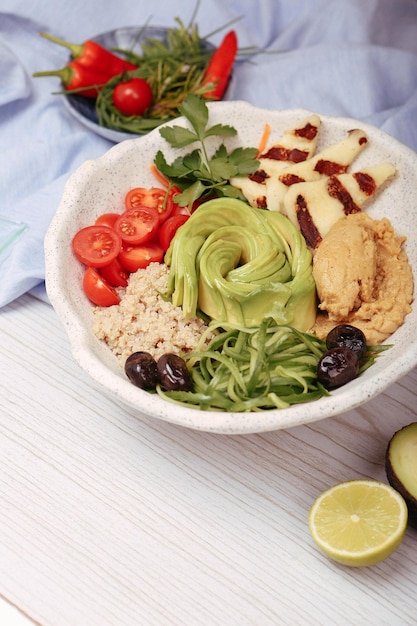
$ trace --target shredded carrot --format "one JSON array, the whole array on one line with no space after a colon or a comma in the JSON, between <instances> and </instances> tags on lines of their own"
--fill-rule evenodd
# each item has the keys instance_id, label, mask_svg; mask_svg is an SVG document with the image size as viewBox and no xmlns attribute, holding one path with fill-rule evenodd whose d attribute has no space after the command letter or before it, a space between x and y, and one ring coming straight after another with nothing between
<instances>
[{"instance_id":1,"label":"shredded carrot","mask_svg":"<svg viewBox=\"0 0 417 626\"><path fill-rule=\"evenodd\" d=\"M151 171L153 174L163 186L167 187L171 184L169 182L161 173L156 167L154 163L153 162L150 166Z\"/></svg>"},{"instance_id":2,"label":"shredded carrot","mask_svg":"<svg viewBox=\"0 0 417 626\"><path fill-rule=\"evenodd\" d=\"M270 134L271 129L270 125L266 122L258 147L258 156L261 155L265 148L267 144Z\"/></svg>"}]
</instances>

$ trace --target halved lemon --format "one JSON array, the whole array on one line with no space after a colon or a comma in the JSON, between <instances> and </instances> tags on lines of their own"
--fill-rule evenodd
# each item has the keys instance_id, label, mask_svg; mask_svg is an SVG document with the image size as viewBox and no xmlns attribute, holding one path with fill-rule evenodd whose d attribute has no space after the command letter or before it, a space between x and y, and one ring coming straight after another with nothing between
<instances>
[{"instance_id":1,"label":"halved lemon","mask_svg":"<svg viewBox=\"0 0 417 626\"><path fill-rule=\"evenodd\" d=\"M407 526L408 514L406 503L402 496L389 485L375 480L362 479L344 482L334 485L322 493L313 504L309 512L309 529L314 540L327 556L344 565L362 567L376 564L391 555L399 546L403 538Z\"/></svg>"}]
</instances>

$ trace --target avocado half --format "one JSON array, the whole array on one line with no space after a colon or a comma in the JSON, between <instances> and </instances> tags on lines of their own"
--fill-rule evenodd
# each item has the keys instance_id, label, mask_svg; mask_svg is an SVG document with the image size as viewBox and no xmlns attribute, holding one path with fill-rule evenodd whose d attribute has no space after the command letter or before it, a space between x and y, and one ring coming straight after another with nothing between
<instances>
[{"instance_id":1,"label":"avocado half","mask_svg":"<svg viewBox=\"0 0 417 626\"><path fill-rule=\"evenodd\" d=\"M389 484L402 495L407 504L409 515L409 523L413 526L417 528L417 422L414 422L402 428L394 434L389 442L386 452L385 459L385 470Z\"/></svg>"}]
</instances>

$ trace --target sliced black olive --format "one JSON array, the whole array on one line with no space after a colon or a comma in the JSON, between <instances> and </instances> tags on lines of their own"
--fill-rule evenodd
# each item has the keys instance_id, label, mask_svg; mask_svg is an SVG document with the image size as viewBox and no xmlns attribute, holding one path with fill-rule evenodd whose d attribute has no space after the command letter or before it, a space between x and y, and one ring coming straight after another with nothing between
<instances>
[{"instance_id":1,"label":"sliced black olive","mask_svg":"<svg viewBox=\"0 0 417 626\"><path fill-rule=\"evenodd\" d=\"M326 340L326 344L328 349L339 346L347 347L356 352L360 359L365 353L367 347L366 338L362 330L354 326L347 324L340 324L333 328L328 334Z\"/></svg>"},{"instance_id":2,"label":"sliced black olive","mask_svg":"<svg viewBox=\"0 0 417 626\"><path fill-rule=\"evenodd\" d=\"M158 382L158 375L157 364L151 353L138 351L130 355L125 362L125 372L130 381L135 385L145 390L151 390L155 389Z\"/></svg>"},{"instance_id":3,"label":"sliced black olive","mask_svg":"<svg viewBox=\"0 0 417 626\"><path fill-rule=\"evenodd\" d=\"M157 367L160 383L163 388L169 391L191 391L192 387L192 380L184 360L178 355L171 353L167 353L160 357L157 363Z\"/></svg>"},{"instance_id":4,"label":"sliced black olive","mask_svg":"<svg viewBox=\"0 0 417 626\"><path fill-rule=\"evenodd\" d=\"M317 379L328 389L333 389L341 386L352 380L358 375L359 367L359 360L358 356L352 349L343 346L332 348L325 353L320 360L317 367Z\"/></svg>"}]
</instances>

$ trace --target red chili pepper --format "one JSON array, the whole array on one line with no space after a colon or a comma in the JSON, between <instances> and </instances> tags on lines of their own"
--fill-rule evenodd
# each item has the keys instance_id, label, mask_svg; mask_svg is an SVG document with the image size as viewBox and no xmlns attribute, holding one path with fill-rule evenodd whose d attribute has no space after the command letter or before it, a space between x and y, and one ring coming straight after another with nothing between
<instances>
[{"instance_id":1,"label":"red chili pepper","mask_svg":"<svg viewBox=\"0 0 417 626\"><path fill-rule=\"evenodd\" d=\"M100 90L100 87L107 83L109 79L108 75L99 73L99 72L81 64L77 61L71 61L64 67L58 70L44 71L32 73L34 77L51 76L57 76L61 79L66 91L79 90L79 95L87 97L95 98Z\"/></svg>"},{"instance_id":2,"label":"red chili pepper","mask_svg":"<svg viewBox=\"0 0 417 626\"><path fill-rule=\"evenodd\" d=\"M81 64L106 74L111 78L126 71L135 70L137 66L123 59L93 40L88 40L81 44L75 44L67 42L48 33L40 32L41 36L53 42L68 48L71 52L73 59L78 61Z\"/></svg>"},{"instance_id":3,"label":"red chili pepper","mask_svg":"<svg viewBox=\"0 0 417 626\"><path fill-rule=\"evenodd\" d=\"M238 48L236 32L232 30L226 34L223 40L213 54L206 70L203 81L203 87L212 83L214 84L213 89L204 93L204 97L216 100L221 99L227 87L232 71Z\"/></svg>"}]
</instances>

